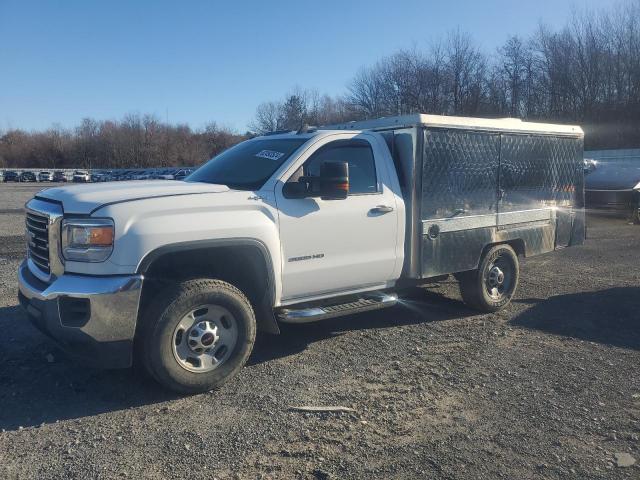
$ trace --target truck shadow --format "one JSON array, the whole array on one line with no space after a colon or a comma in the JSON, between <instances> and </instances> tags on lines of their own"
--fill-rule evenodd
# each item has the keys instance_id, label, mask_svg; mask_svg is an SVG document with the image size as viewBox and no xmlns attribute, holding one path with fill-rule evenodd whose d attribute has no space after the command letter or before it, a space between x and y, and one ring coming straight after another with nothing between
<instances>
[{"instance_id":1,"label":"truck shadow","mask_svg":"<svg viewBox=\"0 0 640 480\"><path fill-rule=\"evenodd\" d=\"M150 379L134 370L101 370L90 368L70 359L43 335L30 325L25 313L18 306L0 307L0 327L4 333L0 336L0 430L13 430L85 417L143 406L156 405L159 410L162 403L181 397L163 389ZM458 318L476 314L461 303L428 291L421 291L413 298L409 297L402 306L303 325L283 325L282 335L260 335L248 365L256 365L273 359L286 357L301 351L314 342L330 338L347 331L385 328Z\"/></svg>"},{"instance_id":2,"label":"truck shadow","mask_svg":"<svg viewBox=\"0 0 640 480\"><path fill-rule=\"evenodd\" d=\"M0 337L0 429L9 430L51 423L61 420L78 418L145 405L164 402L178 397L162 389L153 382L131 370L99 370L86 367L70 360L43 335L30 325L25 313L17 306L0 308L0 327L3 333Z\"/></svg>"},{"instance_id":3,"label":"truck shadow","mask_svg":"<svg viewBox=\"0 0 640 480\"><path fill-rule=\"evenodd\" d=\"M513 319L510 324L526 328L539 330L549 333L619 347L640 350L640 312L638 308L640 304L640 287L617 287L599 291L560 295L545 299L522 299L518 302L534 305Z\"/></svg>"},{"instance_id":4,"label":"truck shadow","mask_svg":"<svg viewBox=\"0 0 640 480\"><path fill-rule=\"evenodd\" d=\"M281 324L281 335L265 335L259 336L248 364L254 365L299 353L307 348L310 344L337 336L349 331L381 329L463 318L480 314L465 306L462 302L431 291L417 288L403 295L398 305L385 309L304 324Z\"/></svg>"}]
</instances>

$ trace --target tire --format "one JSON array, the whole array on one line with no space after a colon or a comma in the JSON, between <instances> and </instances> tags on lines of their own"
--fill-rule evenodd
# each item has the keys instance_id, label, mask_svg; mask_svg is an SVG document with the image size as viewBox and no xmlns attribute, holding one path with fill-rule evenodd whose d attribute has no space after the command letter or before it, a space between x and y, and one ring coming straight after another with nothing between
<instances>
[{"instance_id":1,"label":"tire","mask_svg":"<svg viewBox=\"0 0 640 480\"><path fill-rule=\"evenodd\" d=\"M475 309L486 312L497 312L509 304L515 293L519 279L519 265L518 258L513 248L505 243L491 248L483 255L477 270L462 273L458 275L462 299L467 305Z\"/></svg>"},{"instance_id":2,"label":"tire","mask_svg":"<svg viewBox=\"0 0 640 480\"><path fill-rule=\"evenodd\" d=\"M255 343L256 323L254 312L249 301L243 293L231 284L219 280L197 279L182 282L163 289L150 304L143 316L137 343L139 357L146 371L161 385L176 392L189 394L215 390L237 374L245 364Z\"/></svg>"}]
</instances>

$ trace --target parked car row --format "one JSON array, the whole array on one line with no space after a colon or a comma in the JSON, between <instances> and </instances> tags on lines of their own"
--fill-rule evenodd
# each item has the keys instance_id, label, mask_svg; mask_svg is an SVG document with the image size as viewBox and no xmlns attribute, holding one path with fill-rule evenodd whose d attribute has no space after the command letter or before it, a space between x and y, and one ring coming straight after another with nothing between
<instances>
[{"instance_id":1,"label":"parked car row","mask_svg":"<svg viewBox=\"0 0 640 480\"><path fill-rule=\"evenodd\" d=\"M15 171L7 170L2 173L2 178L3 182L66 182L67 180L64 171L43 171L36 173L32 171L23 171L19 173Z\"/></svg>"},{"instance_id":2,"label":"parked car row","mask_svg":"<svg viewBox=\"0 0 640 480\"><path fill-rule=\"evenodd\" d=\"M74 183L102 182L132 180L149 180L153 179L174 180L182 180L196 169L194 168L152 168L154 169L116 170L75 170L70 178ZM41 172L25 171L20 172L8 170L2 174L3 182L67 182L68 178L64 171L39 171Z\"/></svg>"},{"instance_id":3,"label":"parked car row","mask_svg":"<svg viewBox=\"0 0 640 480\"><path fill-rule=\"evenodd\" d=\"M3 182L37 182L38 178L34 172L28 171L24 171L20 173L13 171L5 171L3 175Z\"/></svg>"},{"instance_id":4,"label":"parked car row","mask_svg":"<svg viewBox=\"0 0 640 480\"><path fill-rule=\"evenodd\" d=\"M125 170L96 170L91 172L89 181L94 182L120 181L133 180L150 180L154 179L175 180L182 180L196 169L194 168L168 168L164 169Z\"/></svg>"}]
</instances>

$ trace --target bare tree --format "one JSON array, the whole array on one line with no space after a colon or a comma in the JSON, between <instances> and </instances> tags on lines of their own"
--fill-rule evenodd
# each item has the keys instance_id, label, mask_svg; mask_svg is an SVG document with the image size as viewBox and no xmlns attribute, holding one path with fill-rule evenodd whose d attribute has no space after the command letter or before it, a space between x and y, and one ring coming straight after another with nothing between
<instances>
[{"instance_id":1,"label":"bare tree","mask_svg":"<svg viewBox=\"0 0 640 480\"><path fill-rule=\"evenodd\" d=\"M260 134L266 133L279 130L281 128L278 122L280 117L281 103L271 101L262 103L257 107L255 118L248 128L255 131Z\"/></svg>"},{"instance_id":2,"label":"bare tree","mask_svg":"<svg viewBox=\"0 0 640 480\"><path fill-rule=\"evenodd\" d=\"M459 114L472 115L478 113L484 80L486 60L484 56L474 45L470 36L458 30L450 33L445 43L445 62L448 81L448 92L450 96L450 112L455 115Z\"/></svg>"},{"instance_id":3,"label":"bare tree","mask_svg":"<svg viewBox=\"0 0 640 480\"><path fill-rule=\"evenodd\" d=\"M354 109L361 111L363 116L367 118L381 116L386 113L384 106L385 101L384 97L385 83L380 71L380 64L370 68L362 67L348 87L349 92L348 97L348 101L353 105Z\"/></svg>"},{"instance_id":4,"label":"bare tree","mask_svg":"<svg viewBox=\"0 0 640 480\"><path fill-rule=\"evenodd\" d=\"M531 67L533 60L530 50L524 41L519 36L512 36L506 42L498 51L498 60L500 64L499 68L503 78L502 87L504 91L506 101L509 115L515 117L526 117L528 113L529 100L532 68Z\"/></svg>"}]
</instances>

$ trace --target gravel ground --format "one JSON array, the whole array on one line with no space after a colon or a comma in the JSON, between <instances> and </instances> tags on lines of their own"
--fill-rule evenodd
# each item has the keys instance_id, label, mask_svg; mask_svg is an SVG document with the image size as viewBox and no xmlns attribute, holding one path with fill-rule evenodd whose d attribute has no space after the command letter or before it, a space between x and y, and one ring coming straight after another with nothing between
<instances>
[{"instance_id":1,"label":"gravel ground","mask_svg":"<svg viewBox=\"0 0 640 480\"><path fill-rule=\"evenodd\" d=\"M240 375L218 392L186 397L172 396L133 371L98 371L70 361L28 324L16 301L16 270L24 251L20 227L1 227L10 234L0 237L0 326L0 478L168 478L213 479L295 478L316 479L341 478L525 479L534 478L640 478L640 229L617 218L589 215L589 238L586 245L522 261L521 287L513 304L499 314L479 315L461 305L455 281L415 291L401 306L378 312L286 328L280 336L261 336L249 364ZM38 186L0 186L0 208L18 209ZM355 411L344 413L303 413L289 408L302 405L347 406ZM0 224L17 221L15 212L0 213ZM633 458L638 464L622 467Z\"/></svg>"}]
</instances>

